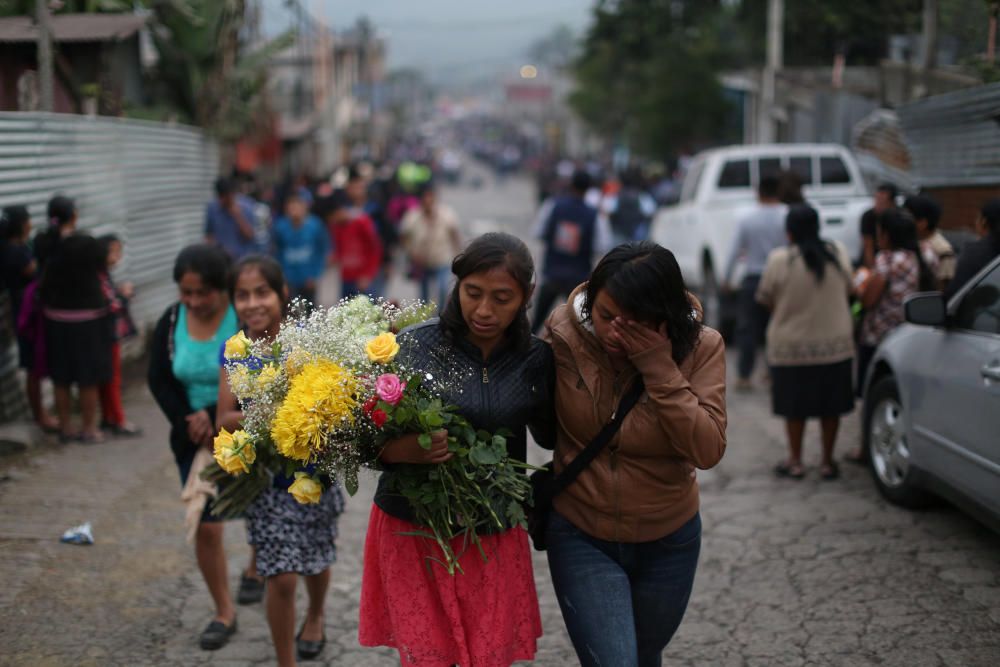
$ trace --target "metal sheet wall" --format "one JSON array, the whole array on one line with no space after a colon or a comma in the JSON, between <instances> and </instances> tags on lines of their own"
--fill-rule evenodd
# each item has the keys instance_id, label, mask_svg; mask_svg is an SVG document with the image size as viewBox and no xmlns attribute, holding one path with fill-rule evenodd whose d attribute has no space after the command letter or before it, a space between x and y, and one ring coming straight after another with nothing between
<instances>
[{"instance_id":1,"label":"metal sheet wall","mask_svg":"<svg viewBox=\"0 0 1000 667\"><path fill-rule=\"evenodd\" d=\"M111 118L39 113L0 113L0 206L19 203L29 207L36 230L46 225L45 206L50 197L58 192L76 199L79 215L79 227L96 234L115 233L125 241L124 261L114 277L135 283L136 294L131 311L140 329L148 329L177 293L170 277L175 256L183 246L201 239L204 207L211 194L218 167L218 146L194 128Z\"/></svg>"},{"instance_id":2,"label":"metal sheet wall","mask_svg":"<svg viewBox=\"0 0 1000 667\"><path fill-rule=\"evenodd\" d=\"M900 106L897 111L913 160L912 169L914 179L923 187L991 185L1000 184L1000 90L1000 84L990 84L927 98Z\"/></svg>"}]
</instances>

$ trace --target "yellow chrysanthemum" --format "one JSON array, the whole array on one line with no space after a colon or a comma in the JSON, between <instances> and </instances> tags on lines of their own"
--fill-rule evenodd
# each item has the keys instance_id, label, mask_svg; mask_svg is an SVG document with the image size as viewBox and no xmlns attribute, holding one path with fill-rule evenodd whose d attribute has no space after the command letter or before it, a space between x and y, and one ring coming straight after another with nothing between
<instances>
[{"instance_id":1,"label":"yellow chrysanthemum","mask_svg":"<svg viewBox=\"0 0 1000 667\"><path fill-rule=\"evenodd\" d=\"M312 454L320 450L325 434L353 419L352 411L357 405L355 398L356 389L354 377L338 365L329 360L321 359L304 366L299 374L293 378L287 395L276 415L271 427L271 436L278 451L284 456L301 461L308 461Z\"/></svg>"}]
</instances>

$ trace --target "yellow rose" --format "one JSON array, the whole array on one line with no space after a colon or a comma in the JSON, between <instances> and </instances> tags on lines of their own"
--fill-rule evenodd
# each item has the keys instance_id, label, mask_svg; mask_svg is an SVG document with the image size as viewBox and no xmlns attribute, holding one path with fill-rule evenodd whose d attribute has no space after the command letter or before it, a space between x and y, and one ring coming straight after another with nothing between
<instances>
[{"instance_id":1,"label":"yellow rose","mask_svg":"<svg viewBox=\"0 0 1000 667\"><path fill-rule=\"evenodd\" d=\"M303 472L296 472L293 484L289 487L288 492L301 504L315 504L319 502L323 491L322 485L314 478Z\"/></svg>"},{"instance_id":2,"label":"yellow rose","mask_svg":"<svg viewBox=\"0 0 1000 667\"><path fill-rule=\"evenodd\" d=\"M213 451L214 457L220 467L228 473L235 475L244 472L249 472L249 468L247 464L240 455L234 438L234 434L230 433L223 428L214 440L214 447Z\"/></svg>"},{"instance_id":3,"label":"yellow rose","mask_svg":"<svg viewBox=\"0 0 1000 667\"><path fill-rule=\"evenodd\" d=\"M235 450L240 456L244 463L251 466L256 460L256 453L254 444L248 433L243 430L238 430L231 435L235 444ZM247 467L246 472L250 471Z\"/></svg>"},{"instance_id":4,"label":"yellow rose","mask_svg":"<svg viewBox=\"0 0 1000 667\"><path fill-rule=\"evenodd\" d=\"M279 369L274 364L268 364L261 369L257 374L256 378L256 382L261 391L269 391L275 383L279 375Z\"/></svg>"},{"instance_id":5,"label":"yellow rose","mask_svg":"<svg viewBox=\"0 0 1000 667\"><path fill-rule=\"evenodd\" d=\"M383 333L367 342L366 347L366 352L370 361L383 364L386 364L392 361L398 353L400 348L393 333Z\"/></svg>"},{"instance_id":6,"label":"yellow rose","mask_svg":"<svg viewBox=\"0 0 1000 667\"><path fill-rule=\"evenodd\" d=\"M224 356L226 360L236 360L245 358L249 355L250 351L251 342L244 332L240 331L226 341L224 352Z\"/></svg>"}]
</instances>

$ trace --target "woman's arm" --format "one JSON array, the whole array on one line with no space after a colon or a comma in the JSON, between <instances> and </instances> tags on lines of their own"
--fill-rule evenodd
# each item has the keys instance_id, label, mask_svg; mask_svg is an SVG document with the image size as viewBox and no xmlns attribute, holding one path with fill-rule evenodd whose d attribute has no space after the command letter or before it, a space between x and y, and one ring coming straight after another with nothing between
<instances>
[{"instance_id":1,"label":"woman's arm","mask_svg":"<svg viewBox=\"0 0 1000 667\"><path fill-rule=\"evenodd\" d=\"M637 323L616 324L616 328L621 329L621 338L632 362L642 375L650 401L668 438L667 445L678 455L689 460L699 469L708 469L720 462L726 447L725 362L725 348L721 335L711 329L704 329L698 344L690 354L694 356L692 369L686 378L672 358L672 344L664 332L657 332Z\"/></svg>"},{"instance_id":2,"label":"woman's arm","mask_svg":"<svg viewBox=\"0 0 1000 667\"><path fill-rule=\"evenodd\" d=\"M184 425L184 418L192 412L184 387L173 374L169 352L169 329L171 325L171 318L168 313L161 318L154 331L151 342L149 367L147 373L147 382L150 390L160 408L172 425Z\"/></svg>"},{"instance_id":3,"label":"woman's arm","mask_svg":"<svg viewBox=\"0 0 1000 667\"><path fill-rule=\"evenodd\" d=\"M870 309L876 305L883 295L886 285L886 279L884 275L873 271L871 275L859 289L859 297L862 304L866 309Z\"/></svg>"},{"instance_id":4,"label":"woman's arm","mask_svg":"<svg viewBox=\"0 0 1000 667\"><path fill-rule=\"evenodd\" d=\"M534 440L539 447L550 450L554 449L557 427L555 415L555 367L554 356L550 344L544 343L543 358L540 371L537 375L536 380L540 394L540 399L528 423L528 427Z\"/></svg>"}]
</instances>

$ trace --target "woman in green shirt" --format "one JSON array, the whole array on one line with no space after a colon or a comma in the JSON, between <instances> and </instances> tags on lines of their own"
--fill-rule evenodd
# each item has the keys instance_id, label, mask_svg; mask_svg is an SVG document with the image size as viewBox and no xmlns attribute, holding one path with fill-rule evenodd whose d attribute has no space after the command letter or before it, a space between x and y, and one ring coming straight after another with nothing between
<instances>
[{"instance_id":1,"label":"woman in green shirt","mask_svg":"<svg viewBox=\"0 0 1000 667\"><path fill-rule=\"evenodd\" d=\"M148 380L150 389L171 425L170 441L183 486L187 483L199 447L212 448L219 378L218 367L219 350L227 339L238 331L237 317L228 297L230 263L226 254L215 246L199 244L183 249L176 260L173 277L178 286L180 299L164 313L157 325L153 336ZM211 650L222 648L236 628L236 613L229 590L226 559L223 546L223 524L205 508L195 535L195 548L198 564L216 606L215 616L200 637L201 648ZM264 587L252 561L242 576L238 600L242 604L260 601Z\"/></svg>"}]
</instances>

